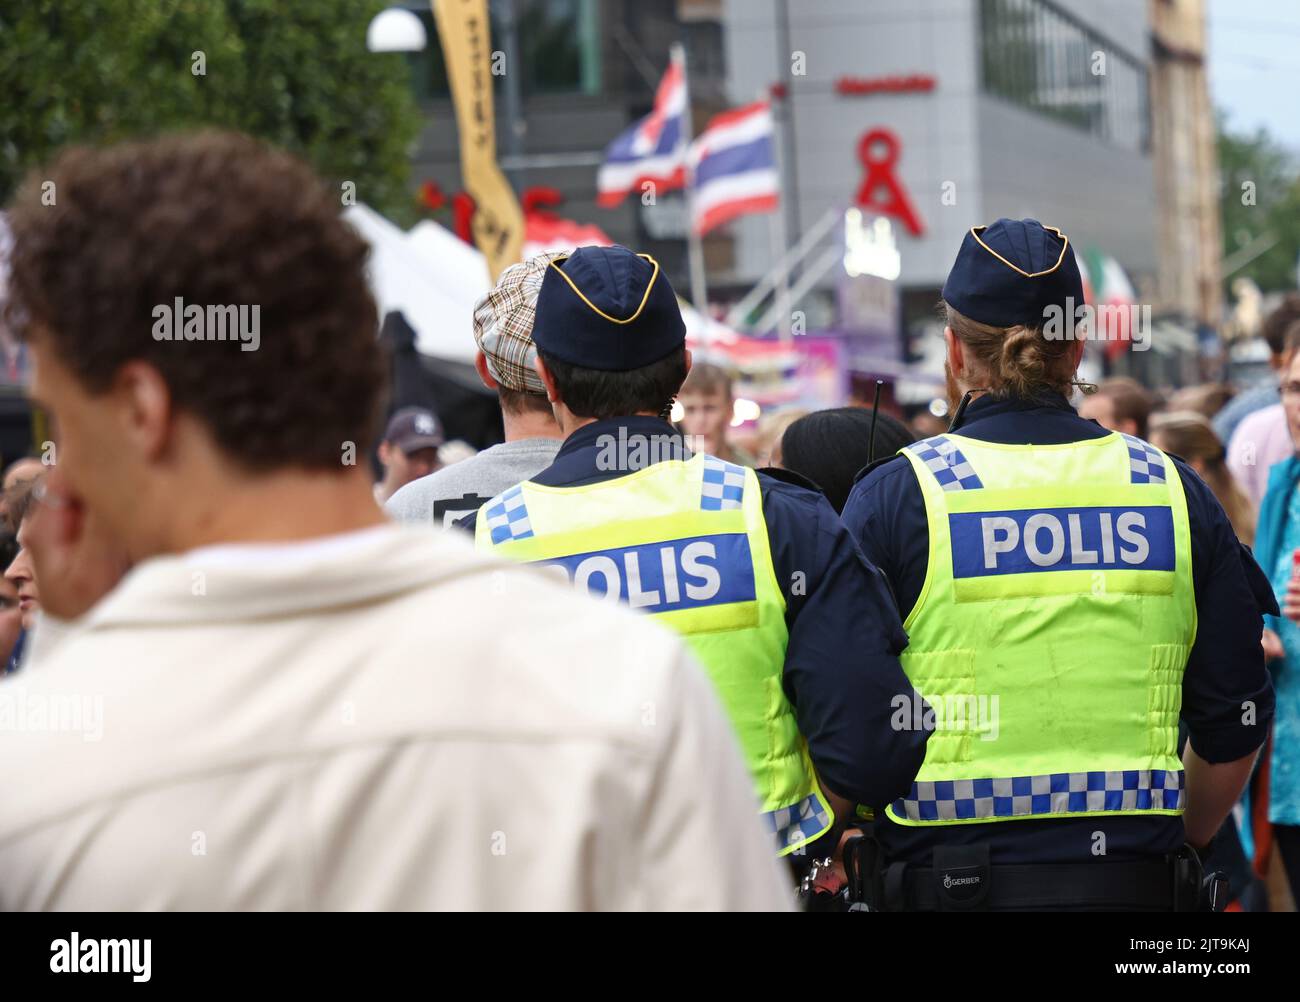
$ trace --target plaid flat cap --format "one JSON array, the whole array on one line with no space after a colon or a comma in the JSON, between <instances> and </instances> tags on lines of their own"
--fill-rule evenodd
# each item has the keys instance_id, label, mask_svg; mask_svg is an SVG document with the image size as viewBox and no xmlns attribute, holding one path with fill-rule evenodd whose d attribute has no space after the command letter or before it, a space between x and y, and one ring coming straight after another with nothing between
<instances>
[{"instance_id":1,"label":"plaid flat cap","mask_svg":"<svg viewBox=\"0 0 1300 1002\"><path fill-rule=\"evenodd\" d=\"M536 351L532 337L538 295L550 261L560 255L542 254L503 270L493 288L477 303L473 315L474 340L486 358L489 371L495 380L509 390L545 395L545 388L533 367Z\"/></svg>"}]
</instances>

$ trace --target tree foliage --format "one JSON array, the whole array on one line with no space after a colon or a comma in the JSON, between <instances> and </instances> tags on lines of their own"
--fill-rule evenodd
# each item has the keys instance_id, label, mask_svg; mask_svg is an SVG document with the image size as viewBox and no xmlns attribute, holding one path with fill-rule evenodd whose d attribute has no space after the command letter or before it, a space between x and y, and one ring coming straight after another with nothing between
<instances>
[{"instance_id":1,"label":"tree foliage","mask_svg":"<svg viewBox=\"0 0 1300 1002\"><path fill-rule=\"evenodd\" d=\"M1271 248L1224 279L1229 284L1239 276L1250 277L1265 292L1296 289L1297 260L1300 255L1300 175L1295 158L1262 129L1252 135L1234 134L1226 130L1221 121L1218 139L1224 254L1229 257L1259 237L1274 236L1278 240Z\"/></svg>"},{"instance_id":2,"label":"tree foliage","mask_svg":"<svg viewBox=\"0 0 1300 1002\"><path fill-rule=\"evenodd\" d=\"M0 200L6 202L26 172L48 161L64 144L103 142L207 126L237 128L300 154L331 182L355 181L357 198L393 215L409 215L412 201L406 187L411 148L420 123L404 57L367 51L366 26L386 0L0 0Z\"/></svg>"}]
</instances>

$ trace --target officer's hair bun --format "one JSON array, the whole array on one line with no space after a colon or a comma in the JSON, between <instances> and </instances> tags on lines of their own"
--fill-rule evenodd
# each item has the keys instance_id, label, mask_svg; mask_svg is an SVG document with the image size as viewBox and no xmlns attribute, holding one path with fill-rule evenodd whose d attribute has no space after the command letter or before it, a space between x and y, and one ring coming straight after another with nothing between
<instances>
[{"instance_id":1,"label":"officer's hair bun","mask_svg":"<svg viewBox=\"0 0 1300 1002\"><path fill-rule=\"evenodd\" d=\"M975 369L981 373L987 388L997 394L1031 398L1051 389L1069 396L1073 370L1068 350L1071 341L1049 341L1038 328L1020 325L1008 328L996 327L971 320L944 303L946 324L961 341Z\"/></svg>"},{"instance_id":2,"label":"officer's hair bun","mask_svg":"<svg viewBox=\"0 0 1300 1002\"><path fill-rule=\"evenodd\" d=\"M1046 343L1037 329L1020 326L1008 330L1003 340L999 361L998 381L1008 390L1018 396L1031 395L1033 390L1043 387L1048 381L1050 362L1043 349Z\"/></svg>"}]
</instances>

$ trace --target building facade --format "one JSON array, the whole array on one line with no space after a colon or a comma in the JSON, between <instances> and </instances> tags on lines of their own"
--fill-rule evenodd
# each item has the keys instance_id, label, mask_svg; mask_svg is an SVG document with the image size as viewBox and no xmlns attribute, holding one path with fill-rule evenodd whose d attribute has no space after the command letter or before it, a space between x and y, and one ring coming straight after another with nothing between
<instances>
[{"instance_id":1,"label":"building facade","mask_svg":"<svg viewBox=\"0 0 1300 1002\"><path fill-rule=\"evenodd\" d=\"M1152 31L1152 73L1153 142L1157 171L1159 269L1156 298L1160 306L1217 329L1222 318L1221 215L1214 120L1205 68L1206 16L1204 0L1150 0Z\"/></svg>"},{"instance_id":2,"label":"building facade","mask_svg":"<svg viewBox=\"0 0 1300 1002\"><path fill-rule=\"evenodd\" d=\"M1119 261L1141 288L1153 282L1157 270L1154 169L1149 122L1146 7L1130 0L919 0L825 0L813 4L778 0L727 0L724 24L730 88L737 99L772 79L784 79L785 179L791 186L790 226L803 229L826 212L859 204L874 169L876 206L895 200L882 172L888 171L912 210L915 228L892 216L899 251L905 316L929 314L965 232L1001 216L1032 217L1065 230L1079 248L1100 247ZM735 279L742 283L765 271L770 261L761 220L747 220L737 245ZM872 133L889 137L864 152L863 139Z\"/></svg>"},{"instance_id":3,"label":"building facade","mask_svg":"<svg viewBox=\"0 0 1300 1002\"><path fill-rule=\"evenodd\" d=\"M1162 313L1213 324L1219 313L1217 210L1212 118L1204 84L1204 0L733 0L490 0L493 44L517 70L497 79L495 104L500 161L517 190L555 189L564 201L557 211L580 222L597 224L615 240L655 253L680 292L688 290L684 209L679 195L662 195L651 207L631 198L614 210L596 206L596 175L605 145L650 108L673 41L686 45L695 132L717 111L773 94L785 195L782 233L764 215L744 218L711 235L704 244L712 299L731 304L769 271L782 240L787 248L831 213L842 221L822 239L823 249L846 240L843 216L856 205L870 218L886 205L898 258L898 342L933 318L937 296L965 232L1000 216L1033 217L1067 231L1082 256L1096 250L1118 261L1140 300ZM429 118L414 155L413 182L433 181L447 194L460 189L456 131L436 30L427 3L404 0L427 24L430 46L412 60L413 85ZM809 328L844 326L844 267L821 274L797 304Z\"/></svg>"}]
</instances>

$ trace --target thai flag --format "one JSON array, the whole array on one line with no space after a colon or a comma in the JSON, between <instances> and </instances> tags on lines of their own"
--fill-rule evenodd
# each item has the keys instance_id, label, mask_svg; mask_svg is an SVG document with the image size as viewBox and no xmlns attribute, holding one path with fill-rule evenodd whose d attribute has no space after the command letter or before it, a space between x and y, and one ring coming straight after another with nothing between
<instances>
[{"instance_id":1,"label":"thai flag","mask_svg":"<svg viewBox=\"0 0 1300 1002\"><path fill-rule=\"evenodd\" d=\"M702 234L741 215L776 210L779 204L779 181L774 152L774 130L769 102L762 101L723 113L715 117L691 146L690 155L694 170L693 226L696 232Z\"/></svg>"},{"instance_id":2,"label":"thai flag","mask_svg":"<svg viewBox=\"0 0 1300 1002\"><path fill-rule=\"evenodd\" d=\"M660 192L683 187L685 180L684 116L687 112L685 83L682 66L672 61L658 87L652 111L617 137L606 149L605 160L598 173L598 205L605 207L617 206L629 192L637 191L644 182L653 182Z\"/></svg>"}]
</instances>

